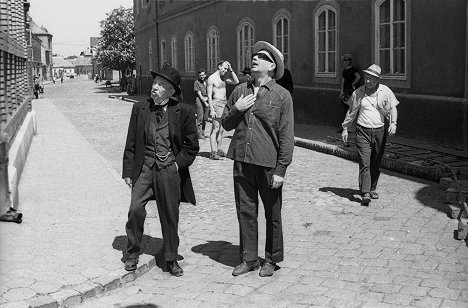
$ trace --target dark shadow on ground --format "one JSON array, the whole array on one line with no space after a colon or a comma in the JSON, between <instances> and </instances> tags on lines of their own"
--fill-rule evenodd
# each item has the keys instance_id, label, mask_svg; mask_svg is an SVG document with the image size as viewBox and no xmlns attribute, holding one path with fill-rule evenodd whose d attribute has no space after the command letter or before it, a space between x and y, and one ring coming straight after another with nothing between
<instances>
[{"instance_id":1,"label":"dark shadow on ground","mask_svg":"<svg viewBox=\"0 0 468 308\"><path fill-rule=\"evenodd\" d=\"M207 243L199 245L192 247L192 251L207 256L213 260L222 264L232 267L234 267L240 263L239 254L239 246L226 241L208 241Z\"/></svg>"},{"instance_id":2,"label":"dark shadow on ground","mask_svg":"<svg viewBox=\"0 0 468 308\"><path fill-rule=\"evenodd\" d=\"M325 192L331 192L336 195L340 197L345 198L353 202L361 203L361 198L357 198L353 195L359 195L359 190L349 188L333 187L322 187L318 189L320 190L318 191Z\"/></svg>"},{"instance_id":3,"label":"dark shadow on ground","mask_svg":"<svg viewBox=\"0 0 468 308\"><path fill-rule=\"evenodd\" d=\"M163 253L163 239L159 238L154 238L147 235L143 235L141 246L143 250L141 254L146 254L155 257L156 261L156 265L161 269L166 272L168 271L164 257ZM116 236L112 244L112 247L117 250L122 251L122 256L121 260L124 264L127 258L127 256L125 252L127 247L127 236ZM179 254L177 258L179 260L183 260L183 257Z\"/></svg>"},{"instance_id":4,"label":"dark shadow on ground","mask_svg":"<svg viewBox=\"0 0 468 308\"><path fill-rule=\"evenodd\" d=\"M152 304L135 304L137 305L132 305L126 306L123 308L156 308L159 306Z\"/></svg>"}]
</instances>

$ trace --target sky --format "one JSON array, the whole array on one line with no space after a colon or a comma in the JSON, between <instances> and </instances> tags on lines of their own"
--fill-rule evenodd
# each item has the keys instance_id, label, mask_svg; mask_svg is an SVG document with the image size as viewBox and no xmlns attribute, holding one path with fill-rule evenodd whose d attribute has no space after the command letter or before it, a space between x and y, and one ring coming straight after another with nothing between
<instances>
[{"instance_id":1,"label":"sky","mask_svg":"<svg viewBox=\"0 0 468 308\"><path fill-rule=\"evenodd\" d=\"M36 23L40 26L44 26L52 36L52 52L63 56L78 55L89 47L90 41L90 37L100 36L100 26L99 21L106 19L106 14L119 7L129 8L133 7L133 0L30 0L30 7L29 14Z\"/></svg>"}]
</instances>

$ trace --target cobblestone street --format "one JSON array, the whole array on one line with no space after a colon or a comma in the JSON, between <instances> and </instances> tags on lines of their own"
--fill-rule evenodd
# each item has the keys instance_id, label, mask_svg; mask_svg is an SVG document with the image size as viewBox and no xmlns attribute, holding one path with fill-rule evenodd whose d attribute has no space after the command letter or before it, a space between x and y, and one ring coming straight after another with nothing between
<instances>
[{"instance_id":1,"label":"cobblestone street","mask_svg":"<svg viewBox=\"0 0 468 308\"><path fill-rule=\"evenodd\" d=\"M81 303L79 307L308 307L468 307L468 248L466 242L453 239L458 222L447 217L446 206L441 199L441 191L436 183L383 170L378 187L381 199L372 201L368 207L361 206L358 189L358 164L351 161L295 146L293 162L287 171L283 193L283 223L285 250L285 260L271 278L261 278L256 271L235 278L231 274L233 267L238 264L238 226L234 201L232 178L232 161L228 159L214 161L209 159L209 140L200 140L201 152L190 169L198 205L182 204L180 218L180 264L184 270L184 277L174 278L156 266L135 280ZM54 106L64 114L77 130L117 173L121 175L121 160L131 106L131 102L109 99L107 92L94 93L95 84L91 81L73 80L59 88L46 87L46 94ZM152 201L147 207L149 213L145 225L145 240L153 245L145 250L146 255L154 253L161 246L162 236L155 205ZM265 230L264 210L259 208L259 254L263 257ZM124 223L113 243L107 243L98 249L118 248L126 242ZM130 201L128 192L111 191L114 199L121 196L129 199L119 202L119 212L124 216ZM223 147L228 149L231 132L226 134ZM68 200L64 206L73 206L73 200ZM82 258L86 258L88 253L82 252Z\"/></svg>"}]
</instances>

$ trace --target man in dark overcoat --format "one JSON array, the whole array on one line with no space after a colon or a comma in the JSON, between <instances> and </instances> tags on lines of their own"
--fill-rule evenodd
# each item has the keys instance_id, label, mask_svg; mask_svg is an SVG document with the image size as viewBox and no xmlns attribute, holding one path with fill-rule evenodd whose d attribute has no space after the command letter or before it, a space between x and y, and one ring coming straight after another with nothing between
<instances>
[{"instance_id":1,"label":"man in dark overcoat","mask_svg":"<svg viewBox=\"0 0 468 308\"><path fill-rule=\"evenodd\" d=\"M149 200L156 200L162 230L164 259L167 263L167 268L173 276L183 276L183 271L177 261L179 241L178 231L179 211L180 202L189 202L195 205L196 201L188 168L193 162L199 150L195 114L190 106L178 102L174 97L181 93L180 84L181 78L179 72L171 67L165 67L159 72L151 72L154 79L151 91L151 98L145 101L134 104L131 115L123 159L123 172L122 176L127 184L132 188L130 208L126 225L127 243L125 269L131 271L137 269L138 257L141 252L141 243L146 215L145 206Z\"/></svg>"}]
</instances>

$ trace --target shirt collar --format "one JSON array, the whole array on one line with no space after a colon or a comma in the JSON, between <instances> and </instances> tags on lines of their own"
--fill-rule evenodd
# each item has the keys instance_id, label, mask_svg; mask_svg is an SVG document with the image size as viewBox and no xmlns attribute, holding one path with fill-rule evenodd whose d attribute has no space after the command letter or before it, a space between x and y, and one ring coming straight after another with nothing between
<instances>
[{"instance_id":1,"label":"shirt collar","mask_svg":"<svg viewBox=\"0 0 468 308\"><path fill-rule=\"evenodd\" d=\"M275 79L271 79L271 80L267 82L267 83L262 86L266 87L269 90L271 90L276 83L276 80ZM247 84L248 87L252 87L253 89L254 85L254 80L250 80L252 81L248 81Z\"/></svg>"}]
</instances>

